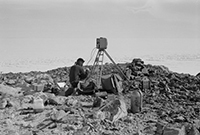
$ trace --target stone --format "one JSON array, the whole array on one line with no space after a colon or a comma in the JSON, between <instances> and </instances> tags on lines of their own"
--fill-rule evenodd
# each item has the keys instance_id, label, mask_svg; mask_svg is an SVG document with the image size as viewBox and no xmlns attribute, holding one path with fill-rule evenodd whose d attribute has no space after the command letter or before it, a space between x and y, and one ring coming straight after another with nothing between
<instances>
[{"instance_id":1,"label":"stone","mask_svg":"<svg viewBox=\"0 0 200 135\"><path fill-rule=\"evenodd\" d=\"M23 91L22 93L21 88L15 88L1 84L0 85L0 92L4 94L11 95L15 97L18 97L23 95Z\"/></svg>"},{"instance_id":2,"label":"stone","mask_svg":"<svg viewBox=\"0 0 200 135\"><path fill-rule=\"evenodd\" d=\"M98 97L100 100L95 101L93 96L73 96L65 97L64 94L69 95L73 94L73 89L66 94L67 89L60 94L55 94L61 91L55 82L66 82L66 84L70 86L68 77L69 69L63 68L50 71L47 71L47 75L41 72L35 72L16 74L14 73L4 74L0 81L0 93L3 109L0 109L0 132L3 134L12 134L15 132L21 134L25 135L27 130L32 134L32 130L38 126L36 125L45 125L52 121L57 124L57 128L53 125L50 127L56 129L58 134L73 134L80 132L79 134L101 134L105 131L105 134L133 134L140 131L146 134L153 134L157 127L156 135L182 134L184 135L184 127L180 128L176 127L184 124L188 135L198 135L200 128L199 115L200 111L199 107L200 103L200 74L196 77L191 75L179 73L171 72L163 67L148 65L144 65L143 62L137 62L131 63L130 71L129 78L134 80L130 81L135 83L134 87L140 87L143 76L148 73L141 68L146 67L150 74L147 75L151 83L151 89L143 89L144 97L143 111L136 114L129 113L127 116L119 114L126 114L122 110L121 104L119 100L115 98L111 99L109 93L106 100L104 100L100 97ZM37 98L42 99L44 103L50 101L39 114L32 108ZM115 66L111 64L105 66L103 73L105 75L109 74L113 71L115 71ZM127 89L127 93L123 93L127 106L130 106L131 89ZM48 129L48 125L44 130L33 134L37 135L50 134L54 129ZM97 104L93 104L94 108L85 108L79 105L86 102L93 103L94 100ZM43 86L41 88L37 87L34 92L29 86L34 85L45 85L44 91L42 93ZM55 122L66 112L71 113L59 122ZM4 124L7 119L13 120L13 124ZM119 64L122 70L126 68L127 64ZM90 129L84 130L79 130L83 127L87 127ZM27 105L25 108L20 108L23 104ZM17 84L13 85L13 80L16 80ZM13 132L7 132L9 127ZM62 126L69 127L65 130ZM54 80L48 79L52 76ZM10 102L12 107L8 107ZM92 116L97 118L92 120ZM118 117L123 117L120 121ZM191 126L186 127L186 123ZM129 83L125 79L125 83ZM6 85L10 80L10 84ZM62 83L59 87L63 87ZM24 110L24 114L20 113ZM21 92L22 91L21 95L17 92ZM41 108L44 106L40 104ZM160 125L156 123L162 123ZM81 108L79 113L79 108Z\"/></svg>"},{"instance_id":3,"label":"stone","mask_svg":"<svg viewBox=\"0 0 200 135\"><path fill-rule=\"evenodd\" d=\"M4 109L5 108L7 104L7 100L4 98L2 99L0 99L0 109Z\"/></svg>"},{"instance_id":4,"label":"stone","mask_svg":"<svg viewBox=\"0 0 200 135\"><path fill-rule=\"evenodd\" d=\"M194 120L194 123L196 127L200 129L200 120L196 119L198 120Z\"/></svg>"},{"instance_id":5,"label":"stone","mask_svg":"<svg viewBox=\"0 0 200 135\"><path fill-rule=\"evenodd\" d=\"M120 98L112 101L107 104L106 107L101 110L103 113L100 112L101 115L105 115L106 119L110 120L110 121L114 122L126 116L127 116L128 112L127 111L126 104L123 98L123 97L120 96Z\"/></svg>"},{"instance_id":6,"label":"stone","mask_svg":"<svg viewBox=\"0 0 200 135\"><path fill-rule=\"evenodd\" d=\"M178 122L184 122L186 120L183 116L179 116L173 121Z\"/></svg>"},{"instance_id":7,"label":"stone","mask_svg":"<svg viewBox=\"0 0 200 135\"><path fill-rule=\"evenodd\" d=\"M103 120L107 117L106 116L105 112L99 111L98 111L94 114L94 118L98 119Z\"/></svg>"},{"instance_id":8,"label":"stone","mask_svg":"<svg viewBox=\"0 0 200 135\"><path fill-rule=\"evenodd\" d=\"M36 76L34 82L38 83L43 83L48 84L49 83L54 84L54 80L52 78L49 74L39 74L37 75ZM42 81L43 82L41 82L41 81Z\"/></svg>"},{"instance_id":9,"label":"stone","mask_svg":"<svg viewBox=\"0 0 200 135\"><path fill-rule=\"evenodd\" d=\"M161 70L169 74L170 73L172 72L166 67L162 65L161 65L158 67L162 69Z\"/></svg>"},{"instance_id":10,"label":"stone","mask_svg":"<svg viewBox=\"0 0 200 135\"><path fill-rule=\"evenodd\" d=\"M93 107L100 107L102 104L102 99L100 97L96 97L94 100L93 105Z\"/></svg>"},{"instance_id":11,"label":"stone","mask_svg":"<svg viewBox=\"0 0 200 135\"><path fill-rule=\"evenodd\" d=\"M33 95L26 95L28 96L24 96L22 100L22 103L33 103L33 97L34 99Z\"/></svg>"},{"instance_id":12,"label":"stone","mask_svg":"<svg viewBox=\"0 0 200 135\"><path fill-rule=\"evenodd\" d=\"M67 102L65 104L69 106L73 106L72 107L77 105L78 104L78 100L72 98L74 97L70 96L71 97L67 98L65 102Z\"/></svg>"},{"instance_id":13,"label":"stone","mask_svg":"<svg viewBox=\"0 0 200 135\"><path fill-rule=\"evenodd\" d=\"M132 70L128 68L127 68L125 72L125 74L129 80L133 78L131 78L132 76Z\"/></svg>"},{"instance_id":14,"label":"stone","mask_svg":"<svg viewBox=\"0 0 200 135\"><path fill-rule=\"evenodd\" d=\"M145 67L143 67L141 71L144 75L149 75L148 69Z\"/></svg>"},{"instance_id":15,"label":"stone","mask_svg":"<svg viewBox=\"0 0 200 135\"><path fill-rule=\"evenodd\" d=\"M93 107L93 103L91 102L80 102L81 106L84 107Z\"/></svg>"},{"instance_id":16,"label":"stone","mask_svg":"<svg viewBox=\"0 0 200 135\"><path fill-rule=\"evenodd\" d=\"M59 120L65 116L66 115L68 115L64 112L66 111L61 110L57 111L59 110L54 110L52 114L51 115L51 119L54 120Z\"/></svg>"},{"instance_id":17,"label":"stone","mask_svg":"<svg viewBox=\"0 0 200 135\"><path fill-rule=\"evenodd\" d=\"M34 78L35 77L28 76L27 75L24 79L25 82L29 84L31 84L33 82Z\"/></svg>"},{"instance_id":18,"label":"stone","mask_svg":"<svg viewBox=\"0 0 200 135\"><path fill-rule=\"evenodd\" d=\"M198 131L197 129L193 124L192 126L188 132L188 134L186 135L200 135L199 129Z\"/></svg>"},{"instance_id":19,"label":"stone","mask_svg":"<svg viewBox=\"0 0 200 135\"><path fill-rule=\"evenodd\" d=\"M177 128L172 128L170 127L164 128L163 134L161 135L186 135L185 126L184 127L183 125L181 129Z\"/></svg>"},{"instance_id":20,"label":"stone","mask_svg":"<svg viewBox=\"0 0 200 135\"><path fill-rule=\"evenodd\" d=\"M15 85L17 81L13 79L10 79L6 81L6 84L9 85Z\"/></svg>"},{"instance_id":21,"label":"stone","mask_svg":"<svg viewBox=\"0 0 200 135\"><path fill-rule=\"evenodd\" d=\"M156 123L156 129L157 127L155 134L156 135L162 135L163 133L164 125L160 123Z\"/></svg>"},{"instance_id":22,"label":"stone","mask_svg":"<svg viewBox=\"0 0 200 135\"><path fill-rule=\"evenodd\" d=\"M107 98L108 93L106 92L96 92L95 95L96 97Z\"/></svg>"},{"instance_id":23,"label":"stone","mask_svg":"<svg viewBox=\"0 0 200 135\"><path fill-rule=\"evenodd\" d=\"M120 119L121 118L125 117L125 115L126 117L128 113L127 112L126 104L124 100L122 99L118 100L120 101L120 106L118 107L118 111L116 115L115 114L112 120L112 122L114 122Z\"/></svg>"}]
</instances>

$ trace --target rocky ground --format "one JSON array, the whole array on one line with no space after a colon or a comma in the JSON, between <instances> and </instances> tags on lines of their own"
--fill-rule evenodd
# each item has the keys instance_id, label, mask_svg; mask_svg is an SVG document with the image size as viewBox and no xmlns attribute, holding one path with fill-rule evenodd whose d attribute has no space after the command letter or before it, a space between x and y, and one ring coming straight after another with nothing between
<instances>
[{"instance_id":1,"label":"rocky ground","mask_svg":"<svg viewBox=\"0 0 200 135\"><path fill-rule=\"evenodd\" d=\"M145 65L143 61L139 59L135 59L130 63L118 64L130 80L134 87L130 89L126 87L127 81L123 81L124 87L123 95L108 94L106 98L103 98L92 95L76 95L66 97L64 94L68 87L62 88L58 87L58 82L65 82L69 86L68 75L70 69L66 67L44 72L14 73L1 74L0 79L0 135L7 135L72 135L70 134L79 135L87 134L96 135L148 135L200 135L200 74L194 76L187 74L182 74L169 71L167 67L161 66ZM133 114L130 110L130 98L135 88L140 88L143 93L143 107L141 112ZM117 71L113 64L105 64L103 73L104 75L112 73ZM144 87L144 82L143 78L146 76L149 81L149 88ZM98 99L99 103L95 103Z\"/></svg>"}]
</instances>

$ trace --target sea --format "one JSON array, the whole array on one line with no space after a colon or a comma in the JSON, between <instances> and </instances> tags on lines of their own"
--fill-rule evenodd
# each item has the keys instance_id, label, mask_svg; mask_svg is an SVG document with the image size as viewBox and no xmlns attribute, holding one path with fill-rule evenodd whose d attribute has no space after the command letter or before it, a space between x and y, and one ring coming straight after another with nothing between
<instances>
[{"instance_id":1,"label":"sea","mask_svg":"<svg viewBox=\"0 0 200 135\"><path fill-rule=\"evenodd\" d=\"M33 52L32 50L27 51L28 47L26 48L26 53L24 53L25 50L20 52L21 47L20 49L12 48L9 49L9 53L5 52L0 54L0 72L5 73L13 72L14 73L20 72L39 71L46 71L62 67L68 67L72 66L75 62L77 58L82 57L85 61L84 65L93 65L96 56L99 49L95 49L95 43L92 42L87 46L71 46L71 47L64 45L61 46L57 45L54 48L50 46L46 46L42 47L38 53L36 49L32 48ZM117 45L113 42L113 44L109 45L106 50L110 57L117 63L127 63L131 62L135 58L141 58L145 64L158 65L163 65L169 68L169 70L174 72L183 73L194 75L198 74L200 71L200 45L192 46L184 46L180 45L175 47L172 45L165 46L163 47L154 45L148 46L143 46L129 45L125 46L121 45ZM104 55L104 63L112 63L108 56Z\"/></svg>"},{"instance_id":2,"label":"sea","mask_svg":"<svg viewBox=\"0 0 200 135\"><path fill-rule=\"evenodd\" d=\"M108 51L109 56L116 62L114 63L129 63L135 58L140 58L146 63L144 64L159 65L163 65L169 68L169 70L174 72L183 73L194 75L195 75L200 72L200 54L193 54L195 55L189 54L184 54L180 55L176 54L172 55L153 55L133 56L132 57L126 56L123 57L111 56ZM76 57L69 59L71 58L61 58L57 57L57 58L46 59L30 60L24 60L12 61L1 62L0 64L2 73L6 73L11 72L15 73L19 72L40 71L45 71L54 69L62 67L68 67L73 65L76 59ZM96 52L94 56L94 57L86 59L85 65L93 65L94 61L94 59L97 54ZM105 55L104 58L104 63L112 63L110 59Z\"/></svg>"}]
</instances>

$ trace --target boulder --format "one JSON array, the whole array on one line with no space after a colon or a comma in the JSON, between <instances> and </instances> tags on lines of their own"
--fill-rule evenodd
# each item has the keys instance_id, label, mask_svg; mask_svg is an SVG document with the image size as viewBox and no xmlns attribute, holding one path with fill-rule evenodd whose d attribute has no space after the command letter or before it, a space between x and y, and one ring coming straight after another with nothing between
<instances>
[{"instance_id":1,"label":"boulder","mask_svg":"<svg viewBox=\"0 0 200 135\"><path fill-rule=\"evenodd\" d=\"M165 128L162 135L186 135L185 129L184 125L183 127L179 129L180 128L174 128L168 127L170 128Z\"/></svg>"},{"instance_id":2,"label":"boulder","mask_svg":"<svg viewBox=\"0 0 200 135\"><path fill-rule=\"evenodd\" d=\"M66 115L65 111L61 110L57 111L59 110L53 110L52 114L51 115L51 119L54 120L59 120L65 116Z\"/></svg>"},{"instance_id":3,"label":"boulder","mask_svg":"<svg viewBox=\"0 0 200 135\"><path fill-rule=\"evenodd\" d=\"M13 97L18 97L23 95L23 91L22 93L21 88L14 88L6 85L0 84L0 92L5 94L15 96Z\"/></svg>"},{"instance_id":4,"label":"boulder","mask_svg":"<svg viewBox=\"0 0 200 135\"><path fill-rule=\"evenodd\" d=\"M7 104L7 100L4 98L2 99L0 99L0 109L4 109L5 108Z\"/></svg>"},{"instance_id":5,"label":"boulder","mask_svg":"<svg viewBox=\"0 0 200 135\"><path fill-rule=\"evenodd\" d=\"M199 73L195 76L198 77L200 78L200 73Z\"/></svg>"},{"instance_id":6,"label":"boulder","mask_svg":"<svg viewBox=\"0 0 200 135\"><path fill-rule=\"evenodd\" d=\"M17 81L16 79L10 79L5 82L7 85L15 85Z\"/></svg>"},{"instance_id":7,"label":"boulder","mask_svg":"<svg viewBox=\"0 0 200 135\"><path fill-rule=\"evenodd\" d=\"M106 106L102 108L104 109L100 109L98 112L97 110L96 117L100 119L102 120L105 119L111 120L109 121L114 122L118 120L119 120L119 119L124 117L127 116L128 112L127 114L127 109L126 104L123 98L121 96L120 98L115 100L111 101L105 105Z\"/></svg>"},{"instance_id":8,"label":"boulder","mask_svg":"<svg viewBox=\"0 0 200 135\"><path fill-rule=\"evenodd\" d=\"M200 133L198 129L197 130L197 126L196 128L193 124L192 127L188 130L188 134L186 135L200 135Z\"/></svg>"},{"instance_id":9,"label":"boulder","mask_svg":"<svg viewBox=\"0 0 200 135\"><path fill-rule=\"evenodd\" d=\"M53 84L54 82L54 81L50 75L46 74L39 74L35 76L34 81L36 83L41 83L46 84L50 83Z\"/></svg>"},{"instance_id":10,"label":"boulder","mask_svg":"<svg viewBox=\"0 0 200 135\"><path fill-rule=\"evenodd\" d=\"M195 128L196 126L199 130L200 128L200 120L194 120Z\"/></svg>"},{"instance_id":11,"label":"boulder","mask_svg":"<svg viewBox=\"0 0 200 135\"><path fill-rule=\"evenodd\" d=\"M162 71L169 74L170 73L172 72L169 70L170 69L162 65L161 65L159 66L158 66Z\"/></svg>"},{"instance_id":12,"label":"boulder","mask_svg":"<svg viewBox=\"0 0 200 135\"><path fill-rule=\"evenodd\" d=\"M34 78L35 77L33 77L29 75L30 76L25 76L24 81L29 84L31 84L33 82Z\"/></svg>"}]
</instances>

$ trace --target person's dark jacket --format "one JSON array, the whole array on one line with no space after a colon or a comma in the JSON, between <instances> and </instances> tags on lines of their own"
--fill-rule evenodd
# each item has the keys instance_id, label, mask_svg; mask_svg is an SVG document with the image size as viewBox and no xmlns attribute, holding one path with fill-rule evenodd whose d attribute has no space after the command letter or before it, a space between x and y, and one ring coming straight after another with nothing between
<instances>
[{"instance_id":1,"label":"person's dark jacket","mask_svg":"<svg viewBox=\"0 0 200 135\"><path fill-rule=\"evenodd\" d=\"M73 65L70 70L69 76L69 80L73 87L76 87L79 81L84 79L88 76L88 72L85 72L82 66L77 65Z\"/></svg>"}]
</instances>

